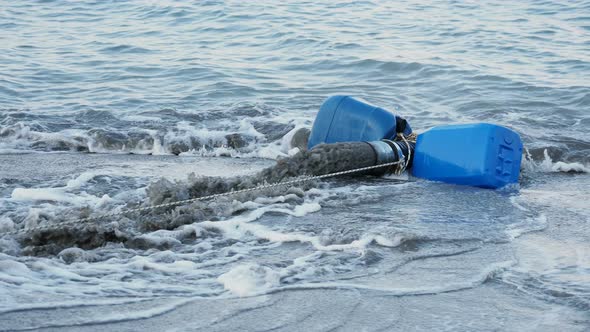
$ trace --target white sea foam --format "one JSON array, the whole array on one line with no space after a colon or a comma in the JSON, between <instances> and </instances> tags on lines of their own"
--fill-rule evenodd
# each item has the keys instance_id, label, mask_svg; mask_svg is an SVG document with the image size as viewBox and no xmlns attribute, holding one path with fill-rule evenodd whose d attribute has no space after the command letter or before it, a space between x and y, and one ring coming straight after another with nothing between
<instances>
[{"instance_id":1,"label":"white sea foam","mask_svg":"<svg viewBox=\"0 0 590 332\"><path fill-rule=\"evenodd\" d=\"M241 239L250 236L276 243L293 242L307 243L312 245L316 250L325 251L354 251L361 252L369 245L373 243L386 247L394 247L399 245L403 239L400 235L390 239L378 234L367 234L358 239L345 244L331 244L327 245L323 244L320 236L274 230L266 226L251 222L258 219L268 212L278 212L298 217L302 217L308 213L319 211L320 205L316 202L313 203L305 203L292 209L270 206L261 207L247 214L241 215L228 220L215 222L207 221L198 223L194 226L202 227L206 229L214 229L222 231L226 237L234 239Z\"/></svg>"},{"instance_id":2,"label":"white sea foam","mask_svg":"<svg viewBox=\"0 0 590 332\"><path fill-rule=\"evenodd\" d=\"M68 181L66 185L61 187L43 188L18 188L14 189L11 195L11 199L15 201L46 201L66 203L78 206L89 205L97 206L98 207L103 206L111 202L111 198L106 194L99 197L83 192L75 192L81 189L80 188L99 175L104 175L109 173L85 172L75 178ZM73 191L76 193L71 193Z\"/></svg>"},{"instance_id":3,"label":"white sea foam","mask_svg":"<svg viewBox=\"0 0 590 332\"><path fill-rule=\"evenodd\" d=\"M292 139L296 132L302 128L302 126L297 126L283 136L281 140L267 144L260 148L256 150L250 155L262 158L271 159L277 159L280 157L287 157L295 155L296 153L300 151L299 148L294 148L292 145Z\"/></svg>"},{"instance_id":4,"label":"white sea foam","mask_svg":"<svg viewBox=\"0 0 590 332\"><path fill-rule=\"evenodd\" d=\"M125 153L163 155L178 154L206 156L253 157L272 159L288 155L288 147L283 143L285 139L274 142L267 142L264 134L257 131L251 121L247 119L241 119L238 123L228 122L226 129L212 129L195 125L186 121L179 121L174 127L160 130L133 127L123 132L113 131L87 131L80 129L69 129L53 132L46 132L32 129L30 124L20 122L8 128L3 128L0 135L5 135L0 143L0 153L14 153L33 152L37 149L44 149L49 152L55 149L62 151L86 151L94 153ZM244 138L245 146L237 148L229 145L227 136L237 134ZM137 138L125 137L129 133L137 134ZM180 151L174 147L183 147Z\"/></svg>"},{"instance_id":5,"label":"white sea foam","mask_svg":"<svg viewBox=\"0 0 590 332\"><path fill-rule=\"evenodd\" d=\"M165 273L182 273L189 272L193 275L204 274L204 271L198 271L199 265L191 261L185 260L176 260L172 262L164 264L155 262L145 257L141 256L135 256L128 264L128 266L135 269L155 271Z\"/></svg>"},{"instance_id":6,"label":"white sea foam","mask_svg":"<svg viewBox=\"0 0 590 332\"><path fill-rule=\"evenodd\" d=\"M577 162L573 163L567 163L560 161L554 163L552 159L549 155L547 150L544 150L544 159L541 163L540 166L543 171L550 172L569 172L586 173L590 173L590 167Z\"/></svg>"},{"instance_id":7,"label":"white sea foam","mask_svg":"<svg viewBox=\"0 0 590 332\"><path fill-rule=\"evenodd\" d=\"M263 293L279 285L280 281L280 274L269 267L262 266L255 264L246 264L236 266L229 271L219 276L217 279L223 285L225 289L240 297Z\"/></svg>"},{"instance_id":8,"label":"white sea foam","mask_svg":"<svg viewBox=\"0 0 590 332\"><path fill-rule=\"evenodd\" d=\"M590 173L590 166L577 162L568 163L561 161L554 162L546 149L545 148L544 152L544 159L539 162L533 160L526 150L528 158L523 158L522 163L523 167L526 171L533 172L537 171L546 172L552 172L575 173Z\"/></svg>"},{"instance_id":9,"label":"white sea foam","mask_svg":"<svg viewBox=\"0 0 590 332\"><path fill-rule=\"evenodd\" d=\"M525 234L544 230L547 226L547 218L543 213L537 217L533 218L527 218L523 220L508 226L505 231L508 236L511 240L515 239Z\"/></svg>"},{"instance_id":10,"label":"white sea foam","mask_svg":"<svg viewBox=\"0 0 590 332\"><path fill-rule=\"evenodd\" d=\"M14 223L11 218L10 218L7 216L1 216L0 219L0 233L5 232L13 231L14 229Z\"/></svg>"}]
</instances>

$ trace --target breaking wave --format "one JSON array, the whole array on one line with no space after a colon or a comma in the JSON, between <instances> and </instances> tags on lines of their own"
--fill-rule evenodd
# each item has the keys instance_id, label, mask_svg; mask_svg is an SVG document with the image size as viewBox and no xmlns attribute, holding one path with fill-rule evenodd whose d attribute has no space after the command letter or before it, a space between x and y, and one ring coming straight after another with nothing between
<instances>
[{"instance_id":1,"label":"breaking wave","mask_svg":"<svg viewBox=\"0 0 590 332\"><path fill-rule=\"evenodd\" d=\"M294 129L301 129L301 122L282 119L261 106L238 106L227 110L231 114L251 114L252 116L236 122L228 121L216 116L217 112L207 112L208 116L166 110L140 115L129 115L116 119L111 113L92 111L48 119L40 119L29 114L23 114L17 111L10 111L0 117L0 153L60 152L123 153L165 155L191 154L205 156L257 157L274 159L288 154L282 138Z\"/></svg>"}]
</instances>

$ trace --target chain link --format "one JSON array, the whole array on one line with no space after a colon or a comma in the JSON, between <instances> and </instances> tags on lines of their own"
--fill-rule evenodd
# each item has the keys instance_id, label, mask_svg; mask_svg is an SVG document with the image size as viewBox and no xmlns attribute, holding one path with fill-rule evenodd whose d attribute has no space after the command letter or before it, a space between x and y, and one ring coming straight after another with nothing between
<instances>
[{"instance_id":1,"label":"chain link","mask_svg":"<svg viewBox=\"0 0 590 332\"><path fill-rule=\"evenodd\" d=\"M9 235L16 235L20 233L25 233L37 231L41 231L67 225L72 225L97 221L109 217L115 217L138 212L148 211L160 208L172 207L208 200L245 193L273 188L284 186L288 186L300 183L354 173L397 165L405 165L405 157L403 159L393 162L370 166L355 169L336 172L322 175L312 176L305 176L292 180L262 185L250 188L203 196L161 204L123 210L118 212L113 212L101 214L95 216L76 219L45 225L5 232L1 232L0 236Z\"/></svg>"}]
</instances>

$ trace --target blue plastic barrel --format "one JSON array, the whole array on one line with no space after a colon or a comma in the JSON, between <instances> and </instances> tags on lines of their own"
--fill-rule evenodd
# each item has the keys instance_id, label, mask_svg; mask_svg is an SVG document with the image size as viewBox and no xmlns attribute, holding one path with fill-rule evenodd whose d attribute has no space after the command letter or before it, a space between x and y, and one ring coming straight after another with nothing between
<instances>
[{"instance_id":1,"label":"blue plastic barrel","mask_svg":"<svg viewBox=\"0 0 590 332\"><path fill-rule=\"evenodd\" d=\"M371 105L366 102L347 96L332 96L325 101L321 107L314 122L310 135L308 145L308 150L321 143L329 143L359 141L377 141L383 139L391 139L395 137L398 131L408 135L412 133L411 128L403 118L398 117L388 110Z\"/></svg>"},{"instance_id":2,"label":"blue plastic barrel","mask_svg":"<svg viewBox=\"0 0 590 332\"><path fill-rule=\"evenodd\" d=\"M449 125L435 127L418 136L415 148L412 172L414 176L435 181L488 188L499 188L509 184L518 182L521 162L523 145L518 134L510 129L496 125L484 123L477 124Z\"/></svg>"}]
</instances>

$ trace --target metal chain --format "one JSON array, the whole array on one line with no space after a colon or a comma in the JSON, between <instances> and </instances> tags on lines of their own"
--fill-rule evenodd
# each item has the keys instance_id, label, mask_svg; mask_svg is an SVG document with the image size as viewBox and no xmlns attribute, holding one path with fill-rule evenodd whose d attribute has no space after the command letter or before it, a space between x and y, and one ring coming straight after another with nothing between
<instances>
[{"instance_id":1,"label":"metal chain","mask_svg":"<svg viewBox=\"0 0 590 332\"><path fill-rule=\"evenodd\" d=\"M51 224L22 229L6 232L1 232L0 236L7 235L15 235L19 233L23 233L46 230L66 225L72 225L80 223L85 223L98 220L109 217L115 217L137 212L142 212L160 208L177 206L195 202L213 199L221 197L236 195L249 192L268 189L283 186L288 186L300 183L354 173L380 168L402 164L405 162L405 157L400 160L393 162L370 166L355 169L336 172L322 175L312 176L307 176L287 181L268 184L258 186L239 190L222 193L203 196L161 204L137 208L127 209L117 212L113 212L101 214L95 216L70 220Z\"/></svg>"}]
</instances>

